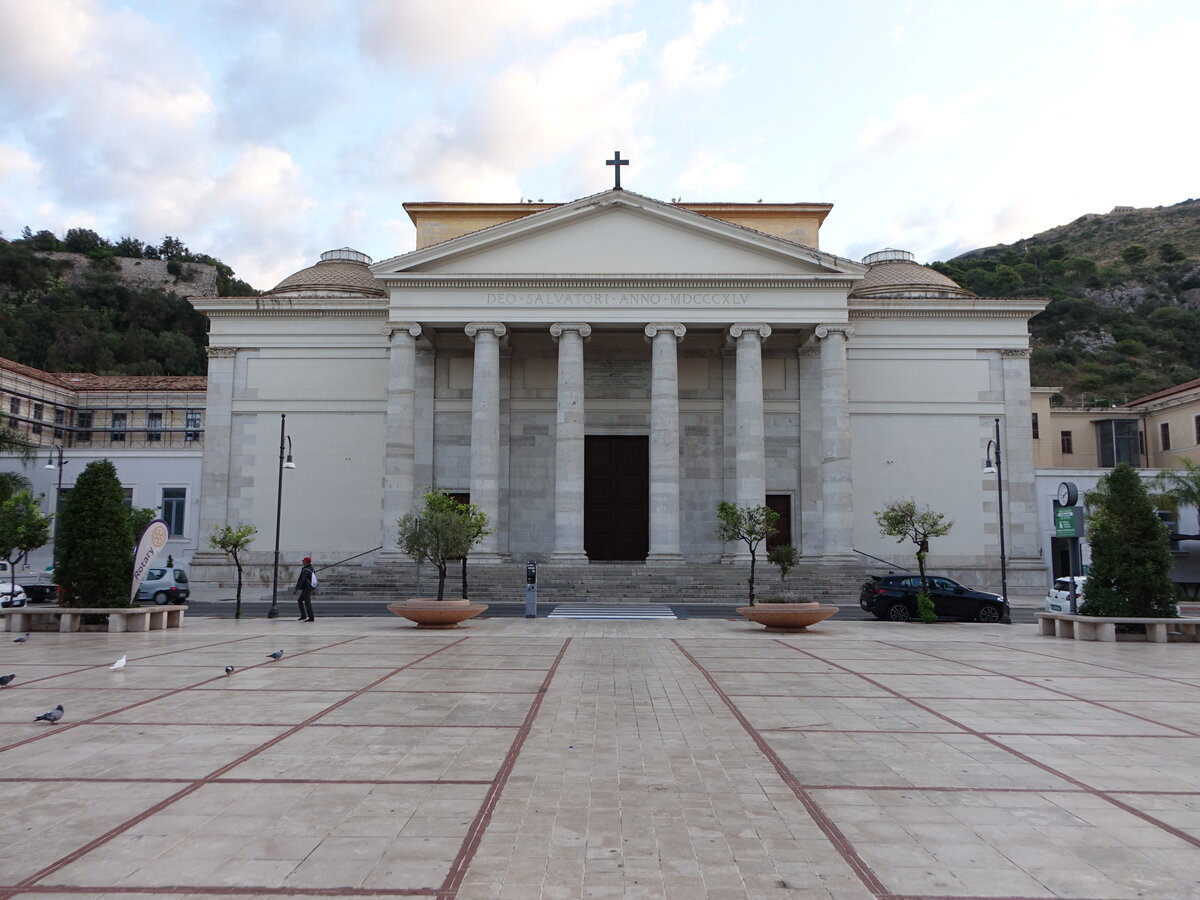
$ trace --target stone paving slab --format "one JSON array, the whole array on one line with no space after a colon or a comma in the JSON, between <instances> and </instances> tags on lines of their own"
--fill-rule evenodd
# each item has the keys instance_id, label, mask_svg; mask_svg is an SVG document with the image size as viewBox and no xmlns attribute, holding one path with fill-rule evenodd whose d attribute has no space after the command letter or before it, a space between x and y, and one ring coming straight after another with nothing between
<instances>
[{"instance_id":1,"label":"stone paving slab","mask_svg":"<svg viewBox=\"0 0 1200 900\"><path fill-rule=\"evenodd\" d=\"M1036 626L924 625L829 620L801 635L774 635L738 620L622 621L489 619L445 633L422 631L379 618L322 619L314 626L287 620L189 618L183 630L132 635L37 633L25 645L0 645L0 672L19 676L0 697L0 898L412 897L453 898L834 898L838 900L1200 898L1200 681L1189 646L1058 643L1036 635ZM67 713L57 726L31 720L60 701ZM122 672L107 668L122 653L130 658Z\"/></svg>"}]
</instances>

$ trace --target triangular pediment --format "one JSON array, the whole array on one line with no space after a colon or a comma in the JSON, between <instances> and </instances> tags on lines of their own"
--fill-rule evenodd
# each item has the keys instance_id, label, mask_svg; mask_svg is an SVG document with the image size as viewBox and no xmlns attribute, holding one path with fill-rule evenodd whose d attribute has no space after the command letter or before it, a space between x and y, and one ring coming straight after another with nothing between
<instances>
[{"instance_id":1,"label":"triangular pediment","mask_svg":"<svg viewBox=\"0 0 1200 900\"><path fill-rule=\"evenodd\" d=\"M691 274L834 278L860 278L865 268L853 262L778 238L626 191L613 190L463 236L375 264L372 268L377 277L421 274L475 276L532 274L657 275Z\"/></svg>"}]
</instances>

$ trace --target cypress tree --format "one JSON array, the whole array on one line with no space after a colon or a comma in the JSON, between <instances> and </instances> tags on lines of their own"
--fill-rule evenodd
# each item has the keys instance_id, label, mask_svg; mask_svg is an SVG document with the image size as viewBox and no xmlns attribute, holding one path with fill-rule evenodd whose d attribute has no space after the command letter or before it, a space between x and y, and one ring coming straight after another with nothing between
<instances>
[{"instance_id":1,"label":"cypress tree","mask_svg":"<svg viewBox=\"0 0 1200 900\"><path fill-rule=\"evenodd\" d=\"M87 465L62 503L55 545L55 573L61 605L81 607L129 607L132 574L133 540L129 512L115 466L108 460L98 460Z\"/></svg>"},{"instance_id":2,"label":"cypress tree","mask_svg":"<svg viewBox=\"0 0 1200 900\"><path fill-rule=\"evenodd\" d=\"M1122 463L1101 479L1096 489L1088 494L1088 521L1092 559L1080 614L1096 616L1178 617L1176 589L1170 577L1173 566L1167 526L1159 519L1143 482L1131 466Z\"/></svg>"}]
</instances>

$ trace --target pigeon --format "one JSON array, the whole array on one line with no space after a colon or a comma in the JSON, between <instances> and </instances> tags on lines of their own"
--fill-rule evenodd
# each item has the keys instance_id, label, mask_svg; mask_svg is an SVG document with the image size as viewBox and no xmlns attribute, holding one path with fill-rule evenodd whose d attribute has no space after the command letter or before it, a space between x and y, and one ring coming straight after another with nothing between
<instances>
[{"instance_id":1,"label":"pigeon","mask_svg":"<svg viewBox=\"0 0 1200 900\"><path fill-rule=\"evenodd\" d=\"M28 640L30 635L27 633L22 636L14 639L14 643L23 643Z\"/></svg>"},{"instance_id":2,"label":"pigeon","mask_svg":"<svg viewBox=\"0 0 1200 900\"><path fill-rule=\"evenodd\" d=\"M279 660L284 655L284 651L279 650L271 654L268 654L268 658L271 658L275 660Z\"/></svg>"},{"instance_id":3,"label":"pigeon","mask_svg":"<svg viewBox=\"0 0 1200 900\"><path fill-rule=\"evenodd\" d=\"M224 668L225 675L231 675L235 670L235 666L229 665Z\"/></svg>"},{"instance_id":4,"label":"pigeon","mask_svg":"<svg viewBox=\"0 0 1200 900\"><path fill-rule=\"evenodd\" d=\"M34 721L44 720L52 723L56 723L62 718L64 711L63 705L59 704L55 708L36 717Z\"/></svg>"},{"instance_id":5,"label":"pigeon","mask_svg":"<svg viewBox=\"0 0 1200 900\"><path fill-rule=\"evenodd\" d=\"M127 654L123 654L113 665L109 667L111 671L112 670L119 670L124 668L126 664Z\"/></svg>"},{"instance_id":6,"label":"pigeon","mask_svg":"<svg viewBox=\"0 0 1200 900\"><path fill-rule=\"evenodd\" d=\"M0 687L6 687L16 678L15 673L2 676L0 676Z\"/></svg>"}]
</instances>

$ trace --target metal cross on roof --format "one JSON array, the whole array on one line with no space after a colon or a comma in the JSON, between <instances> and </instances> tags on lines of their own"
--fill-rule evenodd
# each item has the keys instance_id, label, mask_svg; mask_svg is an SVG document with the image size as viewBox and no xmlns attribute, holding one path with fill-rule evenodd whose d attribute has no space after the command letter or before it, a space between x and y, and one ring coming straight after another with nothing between
<instances>
[{"instance_id":1,"label":"metal cross on roof","mask_svg":"<svg viewBox=\"0 0 1200 900\"><path fill-rule=\"evenodd\" d=\"M614 159L606 161L606 165L614 166L614 172L615 178L614 189L621 189L620 172L620 167L629 165L629 160L622 160L619 151L614 151Z\"/></svg>"}]
</instances>

